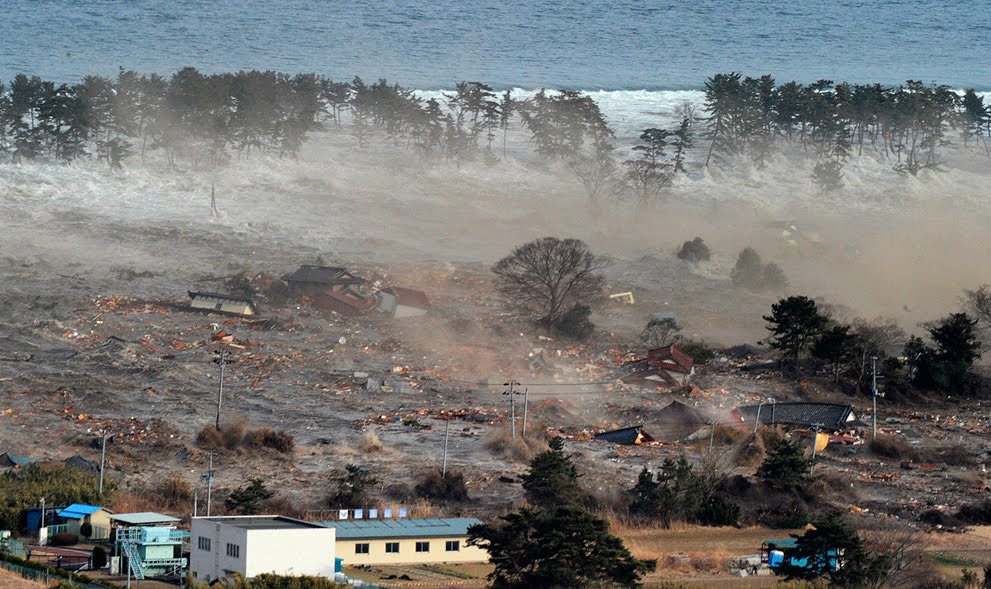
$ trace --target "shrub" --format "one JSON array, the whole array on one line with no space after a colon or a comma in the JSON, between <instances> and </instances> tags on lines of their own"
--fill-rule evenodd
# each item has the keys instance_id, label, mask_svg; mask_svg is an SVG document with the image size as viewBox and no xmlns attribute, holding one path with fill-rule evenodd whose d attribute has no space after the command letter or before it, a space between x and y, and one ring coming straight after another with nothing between
<instances>
[{"instance_id":1,"label":"shrub","mask_svg":"<svg viewBox=\"0 0 991 589\"><path fill-rule=\"evenodd\" d=\"M868 444L868 448L871 453L880 457L896 460L906 460L917 461L920 457L919 451L911 446L904 439L891 435L885 435L881 434L873 437Z\"/></svg>"},{"instance_id":2,"label":"shrub","mask_svg":"<svg viewBox=\"0 0 991 589\"><path fill-rule=\"evenodd\" d=\"M547 449L547 441L544 436L533 434L529 432L526 438L520 435L513 438L509 427L502 427L491 432L487 435L483 443L484 447L495 455L506 457L516 462L524 463L532 460L534 456Z\"/></svg>"},{"instance_id":3,"label":"shrub","mask_svg":"<svg viewBox=\"0 0 991 589\"><path fill-rule=\"evenodd\" d=\"M88 539L92 536L93 532L93 528L92 524L88 522L84 522L80 527L79 535L86 539Z\"/></svg>"},{"instance_id":4,"label":"shrub","mask_svg":"<svg viewBox=\"0 0 991 589\"><path fill-rule=\"evenodd\" d=\"M731 279L734 285L757 291L780 290L786 287L788 283L786 276L779 266L773 263L764 264L762 258L753 248L748 247L740 252L736 263L731 273Z\"/></svg>"},{"instance_id":5,"label":"shrub","mask_svg":"<svg viewBox=\"0 0 991 589\"><path fill-rule=\"evenodd\" d=\"M446 477L442 475L440 469L434 468L425 473L416 486L415 490L418 496L428 499L444 501L468 501L468 493L463 472L453 471L448 472Z\"/></svg>"},{"instance_id":6,"label":"shrub","mask_svg":"<svg viewBox=\"0 0 991 589\"><path fill-rule=\"evenodd\" d=\"M763 277L763 262L761 257L753 248L747 247L740 252L735 265L731 273L731 279L734 285L749 288L759 288Z\"/></svg>"},{"instance_id":7,"label":"shrub","mask_svg":"<svg viewBox=\"0 0 991 589\"><path fill-rule=\"evenodd\" d=\"M678 258L693 263L710 260L711 254L710 250L701 237L695 237L693 240L684 242L676 254Z\"/></svg>"},{"instance_id":8,"label":"shrub","mask_svg":"<svg viewBox=\"0 0 991 589\"><path fill-rule=\"evenodd\" d=\"M359 448L361 451L367 454L381 452L384 448L384 446L380 439L375 432L369 431L364 434L360 443Z\"/></svg>"},{"instance_id":9,"label":"shrub","mask_svg":"<svg viewBox=\"0 0 991 589\"><path fill-rule=\"evenodd\" d=\"M163 503L170 507L175 507L180 505L184 505L192 500L193 496L193 487L189 482L181 477L177 476L171 476L161 481L154 487L153 492L160 497Z\"/></svg>"},{"instance_id":10,"label":"shrub","mask_svg":"<svg viewBox=\"0 0 991 589\"><path fill-rule=\"evenodd\" d=\"M763 281L762 290L784 290L788 285L788 280L782 269L777 264L769 263L764 266L763 273Z\"/></svg>"},{"instance_id":11,"label":"shrub","mask_svg":"<svg viewBox=\"0 0 991 589\"><path fill-rule=\"evenodd\" d=\"M676 344L681 351L691 357L696 365L704 365L715 357L715 351L702 340L683 340Z\"/></svg>"},{"instance_id":12,"label":"shrub","mask_svg":"<svg viewBox=\"0 0 991 589\"><path fill-rule=\"evenodd\" d=\"M61 533L56 533L49 538L50 545L55 546L71 546L77 544L80 538L75 534L64 532Z\"/></svg>"},{"instance_id":13,"label":"shrub","mask_svg":"<svg viewBox=\"0 0 991 589\"><path fill-rule=\"evenodd\" d=\"M292 453L295 447L294 436L284 431L276 431L266 427L258 430L252 430L245 434L244 439L244 446L251 448L269 448L282 453Z\"/></svg>"},{"instance_id":14,"label":"shrub","mask_svg":"<svg viewBox=\"0 0 991 589\"><path fill-rule=\"evenodd\" d=\"M92 569L100 569L106 566L108 561L107 554L104 548L100 546L95 546L92 552Z\"/></svg>"},{"instance_id":15,"label":"shrub","mask_svg":"<svg viewBox=\"0 0 991 589\"><path fill-rule=\"evenodd\" d=\"M584 305L578 305L566 312L557 322L554 328L556 333L565 337L581 341L587 339L594 332L595 326L589 319L591 312L590 306Z\"/></svg>"},{"instance_id":16,"label":"shrub","mask_svg":"<svg viewBox=\"0 0 991 589\"><path fill-rule=\"evenodd\" d=\"M976 503L962 505L954 517L966 524L973 525L987 525L991 524L991 499L986 499Z\"/></svg>"}]
</instances>

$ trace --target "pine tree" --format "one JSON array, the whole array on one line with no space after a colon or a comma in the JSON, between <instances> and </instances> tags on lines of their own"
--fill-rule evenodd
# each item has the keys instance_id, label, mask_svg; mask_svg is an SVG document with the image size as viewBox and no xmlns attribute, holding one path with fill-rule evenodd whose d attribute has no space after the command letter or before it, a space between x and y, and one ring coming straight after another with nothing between
<instances>
[{"instance_id":1,"label":"pine tree","mask_svg":"<svg viewBox=\"0 0 991 589\"><path fill-rule=\"evenodd\" d=\"M766 329L772 333L768 342L771 348L781 352L786 366L793 371L798 372L800 355L819 335L829 320L820 314L815 301L804 296L790 296L772 305L772 315L762 317L768 324Z\"/></svg>"},{"instance_id":2,"label":"pine tree","mask_svg":"<svg viewBox=\"0 0 991 589\"><path fill-rule=\"evenodd\" d=\"M578 484L579 473L570 456L564 450L563 439L555 437L550 442L548 450L534 457L530 464L530 470L521 479L526 498L532 505L550 509L563 505L580 504L584 501L584 495Z\"/></svg>"},{"instance_id":3,"label":"pine tree","mask_svg":"<svg viewBox=\"0 0 991 589\"><path fill-rule=\"evenodd\" d=\"M780 436L773 442L757 472L757 478L772 488L783 489L793 489L811 481L811 459L806 458L804 450L801 446Z\"/></svg>"},{"instance_id":4,"label":"pine tree","mask_svg":"<svg viewBox=\"0 0 991 589\"><path fill-rule=\"evenodd\" d=\"M249 478L249 483L247 487L240 487L231 492L225 502L225 507L230 511L243 515L256 515L261 513L263 503L274 496L274 492L269 490L266 486L263 479L259 477Z\"/></svg>"}]
</instances>

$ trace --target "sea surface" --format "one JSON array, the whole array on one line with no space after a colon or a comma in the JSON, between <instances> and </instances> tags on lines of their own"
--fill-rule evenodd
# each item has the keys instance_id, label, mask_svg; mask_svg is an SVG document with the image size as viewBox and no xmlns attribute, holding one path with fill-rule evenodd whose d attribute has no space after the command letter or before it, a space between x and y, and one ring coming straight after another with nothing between
<instances>
[{"instance_id":1,"label":"sea surface","mask_svg":"<svg viewBox=\"0 0 991 589\"><path fill-rule=\"evenodd\" d=\"M677 0L633 1L627 0L534 2L519 0L485 3L460 0L349 2L334 0L0 0L0 81L21 72L70 83L88 74L114 75L119 67L167 75L188 64L210 73L255 68L294 72L314 71L338 79L386 79L424 90L449 88L461 79L480 80L499 88L563 87L584 90L697 90L712 73L738 71L752 75L771 73L778 81L827 79L894 84L910 79L991 90L991 0Z\"/></svg>"}]
</instances>

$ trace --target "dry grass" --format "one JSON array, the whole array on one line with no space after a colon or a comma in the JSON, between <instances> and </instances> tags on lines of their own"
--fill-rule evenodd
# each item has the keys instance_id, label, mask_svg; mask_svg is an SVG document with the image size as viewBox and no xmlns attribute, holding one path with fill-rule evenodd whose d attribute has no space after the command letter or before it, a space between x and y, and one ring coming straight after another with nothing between
<instances>
[{"instance_id":1,"label":"dry grass","mask_svg":"<svg viewBox=\"0 0 991 589\"><path fill-rule=\"evenodd\" d=\"M658 525L647 525L627 522L615 517L608 517L611 532L623 539L626 545L634 555L640 558L664 559L673 554L683 553L694 557L720 559L757 554L763 541L770 538L787 538L792 533L800 533L802 530L774 530L762 527L735 528L731 527L714 528L691 525L676 525L669 529L665 529Z\"/></svg>"},{"instance_id":2,"label":"dry grass","mask_svg":"<svg viewBox=\"0 0 991 589\"><path fill-rule=\"evenodd\" d=\"M40 589L44 587L45 583L32 581L23 578L19 575L2 568L0 568L0 589Z\"/></svg>"},{"instance_id":3,"label":"dry grass","mask_svg":"<svg viewBox=\"0 0 991 589\"><path fill-rule=\"evenodd\" d=\"M292 453L295 447L294 437L289 433L282 431L277 431L267 427L251 430L249 421L242 417L230 422L222 424L219 430L213 426L206 426L198 434L196 440L197 446L205 450L220 450L225 449L229 451L255 452L264 449L271 449L283 453Z\"/></svg>"},{"instance_id":4,"label":"dry grass","mask_svg":"<svg viewBox=\"0 0 991 589\"><path fill-rule=\"evenodd\" d=\"M518 434L514 439L510 427L506 426L492 431L485 437L484 447L497 456L502 456L519 463L527 463L536 455L548 449L547 439L542 429L537 433L528 433L525 439Z\"/></svg>"}]
</instances>

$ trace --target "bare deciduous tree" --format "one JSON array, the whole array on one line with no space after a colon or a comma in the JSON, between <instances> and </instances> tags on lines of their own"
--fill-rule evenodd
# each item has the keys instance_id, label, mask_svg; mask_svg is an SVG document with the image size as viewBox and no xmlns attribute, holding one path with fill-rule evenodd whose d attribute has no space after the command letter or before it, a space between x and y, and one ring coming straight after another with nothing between
<instances>
[{"instance_id":1,"label":"bare deciduous tree","mask_svg":"<svg viewBox=\"0 0 991 589\"><path fill-rule=\"evenodd\" d=\"M858 387L862 386L868 378L871 367L871 356L882 358L895 349L900 348L906 339L906 334L893 319L878 317L870 320L859 318L854 320L851 325L851 333L859 338L861 343L856 350L856 356L852 361L853 369Z\"/></svg>"},{"instance_id":2,"label":"bare deciduous tree","mask_svg":"<svg viewBox=\"0 0 991 589\"><path fill-rule=\"evenodd\" d=\"M973 290L964 290L964 304L965 308L972 316L978 320L978 328L984 334L991 335L991 284L984 284ZM986 343L991 338L985 338ZM991 342L985 345L991 346Z\"/></svg>"},{"instance_id":3,"label":"bare deciduous tree","mask_svg":"<svg viewBox=\"0 0 991 589\"><path fill-rule=\"evenodd\" d=\"M514 249L512 253L495 264L491 270L499 277L498 289L509 305L544 327L553 327L567 311L581 304L587 304L602 292L605 278L597 271L605 266L605 260L594 255L582 241L574 239L560 239L552 237L545 237L527 243Z\"/></svg>"}]
</instances>

